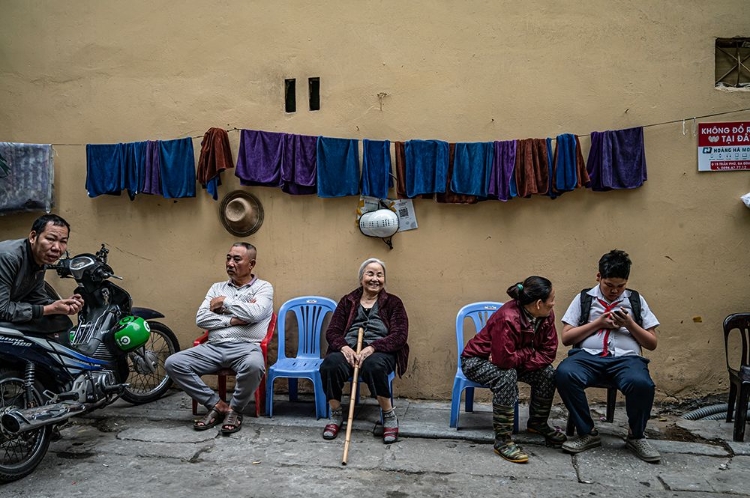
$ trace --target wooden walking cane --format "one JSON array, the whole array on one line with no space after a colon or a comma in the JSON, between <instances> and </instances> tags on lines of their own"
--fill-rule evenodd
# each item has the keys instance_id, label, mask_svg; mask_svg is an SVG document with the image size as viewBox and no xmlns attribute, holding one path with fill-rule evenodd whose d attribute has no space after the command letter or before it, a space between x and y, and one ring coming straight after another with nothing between
<instances>
[{"instance_id":1,"label":"wooden walking cane","mask_svg":"<svg viewBox=\"0 0 750 498\"><path fill-rule=\"evenodd\" d=\"M353 420L358 382L359 366L358 361L354 368L351 384L350 394L349 411L344 450L343 452L342 465L346 465L347 461ZM358 331L358 336L356 354L359 355L361 351L364 331L361 326Z\"/></svg>"}]
</instances>

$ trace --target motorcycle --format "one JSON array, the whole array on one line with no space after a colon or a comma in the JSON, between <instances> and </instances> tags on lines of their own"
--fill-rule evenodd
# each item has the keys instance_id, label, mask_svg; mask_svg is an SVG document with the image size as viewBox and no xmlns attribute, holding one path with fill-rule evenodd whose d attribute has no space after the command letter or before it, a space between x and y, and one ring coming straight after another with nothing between
<instances>
[{"instance_id":1,"label":"motorcycle","mask_svg":"<svg viewBox=\"0 0 750 498\"><path fill-rule=\"evenodd\" d=\"M84 305L78 316L78 323L59 339L43 331L31 333L0 326L0 482L16 481L33 472L47 453L54 427L71 418L111 404L119 397L133 404L145 403L158 399L171 387L172 382L164 370L164 362L168 356L179 351L179 343L173 332L164 324L153 320L165 316L154 309L132 307L132 298L127 291L111 282L110 278L122 280L107 263L108 250L103 243L101 249L94 254L84 253L71 258L65 257L48 269L55 269L61 278L74 278L77 283L76 293L83 297ZM47 284L46 291L59 300L57 293Z\"/></svg>"}]
</instances>

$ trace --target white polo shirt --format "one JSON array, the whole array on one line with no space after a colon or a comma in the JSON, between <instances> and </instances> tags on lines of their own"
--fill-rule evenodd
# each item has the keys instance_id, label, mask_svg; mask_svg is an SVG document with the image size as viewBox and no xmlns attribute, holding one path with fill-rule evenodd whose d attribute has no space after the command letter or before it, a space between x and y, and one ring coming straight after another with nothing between
<instances>
[{"instance_id":1,"label":"white polo shirt","mask_svg":"<svg viewBox=\"0 0 750 498\"><path fill-rule=\"evenodd\" d=\"M605 329L593 333L576 346L593 355L601 355L605 350L614 356L641 355L641 346L624 326L618 329ZM623 308L632 315L633 311L631 307L629 298L631 291L626 289L616 302L609 301L602 294L598 284L586 293L592 296L592 303L588 322L592 322L605 313L608 308L613 310ZM563 324L577 327L580 320L581 306L579 292L570 305L562 319ZM642 295L640 296L642 327L648 329L659 326L658 320L651 311Z\"/></svg>"}]
</instances>

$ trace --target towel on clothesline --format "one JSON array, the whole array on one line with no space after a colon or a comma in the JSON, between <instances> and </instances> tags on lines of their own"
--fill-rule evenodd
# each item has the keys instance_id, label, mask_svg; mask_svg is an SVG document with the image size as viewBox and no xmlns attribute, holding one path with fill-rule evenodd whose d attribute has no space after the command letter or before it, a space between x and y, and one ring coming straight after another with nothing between
<instances>
[{"instance_id":1,"label":"towel on clothesline","mask_svg":"<svg viewBox=\"0 0 750 498\"><path fill-rule=\"evenodd\" d=\"M577 188L588 186L590 182L582 154L579 137L573 134L561 134L556 137L556 144L553 157L553 179L552 186L554 191L561 194L562 192L571 191Z\"/></svg>"},{"instance_id":2,"label":"towel on clothesline","mask_svg":"<svg viewBox=\"0 0 750 498\"><path fill-rule=\"evenodd\" d=\"M548 184L549 172L547 145L545 139L526 139L517 141L515 176L517 192L518 197L529 197L534 194L546 194L549 186Z\"/></svg>"},{"instance_id":3,"label":"towel on clothesline","mask_svg":"<svg viewBox=\"0 0 750 498\"><path fill-rule=\"evenodd\" d=\"M456 143L449 143L449 165L446 183L446 189L445 193L441 193L435 194L435 200L437 203L454 204L476 204L479 200L477 196L458 194L452 191L450 184L451 184L455 160Z\"/></svg>"},{"instance_id":4,"label":"towel on clothesline","mask_svg":"<svg viewBox=\"0 0 750 498\"><path fill-rule=\"evenodd\" d=\"M408 198L406 192L406 166L405 143L397 140L394 144L395 172L396 172L396 193L398 199L404 199Z\"/></svg>"},{"instance_id":5,"label":"towel on clothesline","mask_svg":"<svg viewBox=\"0 0 750 498\"><path fill-rule=\"evenodd\" d=\"M214 200L218 200L218 187L221 183L220 173L227 169L234 168L228 134L225 129L212 127L207 130L201 143L201 149L198 164L198 168L197 177L198 181Z\"/></svg>"},{"instance_id":6,"label":"towel on clothesline","mask_svg":"<svg viewBox=\"0 0 750 498\"><path fill-rule=\"evenodd\" d=\"M392 185L391 169L390 140L380 141L363 139L363 160L361 182L361 191L363 196L375 197L381 199L387 198L389 189Z\"/></svg>"},{"instance_id":7,"label":"towel on clothesline","mask_svg":"<svg viewBox=\"0 0 750 498\"><path fill-rule=\"evenodd\" d=\"M165 141L159 141L160 153L160 175L162 194L165 198L178 198L195 197L196 176L194 150L191 137Z\"/></svg>"},{"instance_id":8,"label":"towel on clothesline","mask_svg":"<svg viewBox=\"0 0 750 498\"><path fill-rule=\"evenodd\" d=\"M281 164L283 155L285 134L281 133L250 130L240 130L240 142L236 169L235 174L240 180L241 184L247 186L258 186L281 187Z\"/></svg>"},{"instance_id":9,"label":"towel on clothesline","mask_svg":"<svg viewBox=\"0 0 750 498\"><path fill-rule=\"evenodd\" d=\"M158 141L147 141L146 144L144 182L142 192L147 194L158 195L162 195L160 175L160 149Z\"/></svg>"},{"instance_id":10,"label":"towel on clothesline","mask_svg":"<svg viewBox=\"0 0 750 498\"><path fill-rule=\"evenodd\" d=\"M359 168L358 139L345 139L325 137L320 136L317 143L317 175L318 197L328 198L359 195L359 180L360 172Z\"/></svg>"},{"instance_id":11,"label":"towel on clothesline","mask_svg":"<svg viewBox=\"0 0 750 498\"><path fill-rule=\"evenodd\" d=\"M125 165L123 160L124 152L121 144L86 144L87 165L86 188L89 197L94 198L100 195L120 195L125 186L125 176L124 169Z\"/></svg>"},{"instance_id":12,"label":"towel on clothesline","mask_svg":"<svg viewBox=\"0 0 750 498\"><path fill-rule=\"evenodd\" d=\"M492 142L481 142L477 143L456 143L450 188L454 193L482 197L487 197L489 182L494 160L494 146Z\"/></svg>"},{"instance_id":13,"label":"towel on clothesline","mask_svg":"<svg viewBox=\"0 0 750 498\"><path fill-rule=\"evenodd\" d=\"M305 195L317 193L317 137L282 133L251 130L240 130L240 144L235 174L244 186L255 186L281 187L282 191L294 195Z\"/></svg>"},{"instance_id":14,"label":"towel on clothesline","mask_svg":"<svg viewBox=\"0 0 750 498\"><path fill-rule=\"evenodd\" d=\"M96 197L100 195L120 195L122 190L127 190L131 200L140 192L162 195L167 198L195 197L195 162L191 137L167 141L156 141L108 144L90 144L86 145L87 161L86 187L89 197Z\"/></svg>"},{"instance_id":15,"label":"towel on clothesline","mask_svg":"<svg viewBox=\"0 0 750 498\"><path fill-rule=\"evenodd\" d=\"M142 190L146 166L146 142L133 142L129 143L107 144L88 144L86 148L87 156L87 170L86 187L89 197L96 197L100 195L121 195L122 190L127 190L130 200L134 199Z\"/></svg>"},{"instance_id":16,"label":"towel on clothesline","mask_svg":"<svg viewBox=\"0 0 750 498\"><path fill-rule=\"evenodd\" d=\"M552 138L548 138L546 140L547 161L548 167L548 183L547 194L551 199L555 199L561 194L557 192L554 188L554 182L555 178L554 173L554 155L552 142Z\"/></svg>"},{"instance_id":17,"label":"towel on clothesline","mask_svg":"<svg viewBox=\"0 0 750 498\"><path fill-rule=\"evenodd\" d=\"M447 142L435 140L410 140L405 143L406 194L410 198L423 194L444 193L446 189L449 161L449 146Z\"/></svg>"},{"instance_id":18,"label":"towel on clothesline","mask_svg":"<svg viewBox=\"0 0 750 498\"><path fill-rule=\"evenodd\" d=\"M124 178L124 187L127 191L131 201L134 200L135 196L142 191L145 173L146 149L146 142L121 143L121 155L124 166L123 168Z\"/></svg>"},{"instance_id":19,"label":"towel on clothesline","mask_svg":"<svg viewBox=\"0 0 750 498\"><path fill-rule=\"evenodd\" d=\"M632 189L642 186L647 179L643 126L628 129L591 133L591 147L587 163L587 169L590 177L592 191L604 191L614 189Z\"/></svg>"},{"instance_id":20,"label":"towel on clothesline","mask_svg":"<svg viewBox=\"0 0 750 498\"><path fill-rule=\"evenodd\" d=\"M516 156L517 140L510 140L508 141L495 141L493 145L494 149L493 164L490 176L488 191L488 196L505 202L511 199L515 194L515 190L511 193L511 183L514 179L514 172L516 160Z\"/></svg>"},{"instance_id":21,"label":"towel on clothesline","mask_svg":"<svg viewBox=\"0 0 750 498\"><path fill-rule=\"evenodd\" d=\"M396 180L396 193L398 199L405 199L410 198L407 196L406 183L406 161L405 142L396 141L398 142L394 142L394 149ZM434 194L425 194L420 196L422 199L430 199L434 197Z\"/></svg>"},{"instance_id":22,"label":"towel on clothesline","mask_svg":"<svg viewBox=\"0 0 750 498\"><path fill-rule=\"evenodd\" d=\"M7 214L17 212L40 211L50 211L54 204L53 194L54 174L54 152L51 145L45 144L32 144L5 142L0 142L0 214Z\"/></svg>"},{"instance_id":23,"label":"towel on clothesline","mask_svg":"<svg viewBox=\"0 0 750 498\"><path fill-rule=\"evenodd\" d=\"M284 138L284 151L281 166L281 190L292 195L308 195L317 193L317 143L318 137L302 135L286 134Z\"/></svg>"}]
</instances>

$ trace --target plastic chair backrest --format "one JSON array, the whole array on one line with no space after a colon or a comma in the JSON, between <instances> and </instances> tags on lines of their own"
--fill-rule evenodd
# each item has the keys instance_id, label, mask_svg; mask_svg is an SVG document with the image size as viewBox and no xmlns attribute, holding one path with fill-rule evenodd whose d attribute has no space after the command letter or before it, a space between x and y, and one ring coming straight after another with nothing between
<instances>
[{"instance_id":1,"label":"plastic chair backrest","mask_svg":"<svg viewBox=\"0 0 750 498\"><path fill-rule=\"evenodd\" d=\"M727 364L727 368L736 372L743 366L750 365L750 313L736 313L726 317L723 324L725 345L725 351ZM735 368L730 365L729 340L730 332L735 329L739 331L741 337L742 347L740 353L740 365ZM736 353L732 356L736 357Z\"/></svg>"},{"instance_id":2,"label":"plastic chair backrest","mask_svg":"<svg viewBox=\"0 0 750 498\"><path fill-rule=\"evenodd\" d=\"M289 312L295 313L298 329L298 343L297 358L308 358L319 359L321 355L320 339L324 320L328 312L333 313L336 307L336 302L326 297L314 296L305 296L294 298L284 303L279 310L277 326L278 348L277 358L280 360L286 358L285 344L286 324L286 317Z\"/></svg>"},{"instance_id":3,"label":"plastic chair backrest","mask_svg":"<svg viewBox=\"0 0 750 498\"><path fill-rule=\"evenodd\" d=\"M470 318L473 322L475 329L475 334L479 333L488 321L489 317L504 304L500 302L491 302L478 302L467 305L461 308L457 314L456 323L456 333L458 358L460 358L465 346L464 337L464 324L466 318Z\"/></svg>"}]
</instances>

